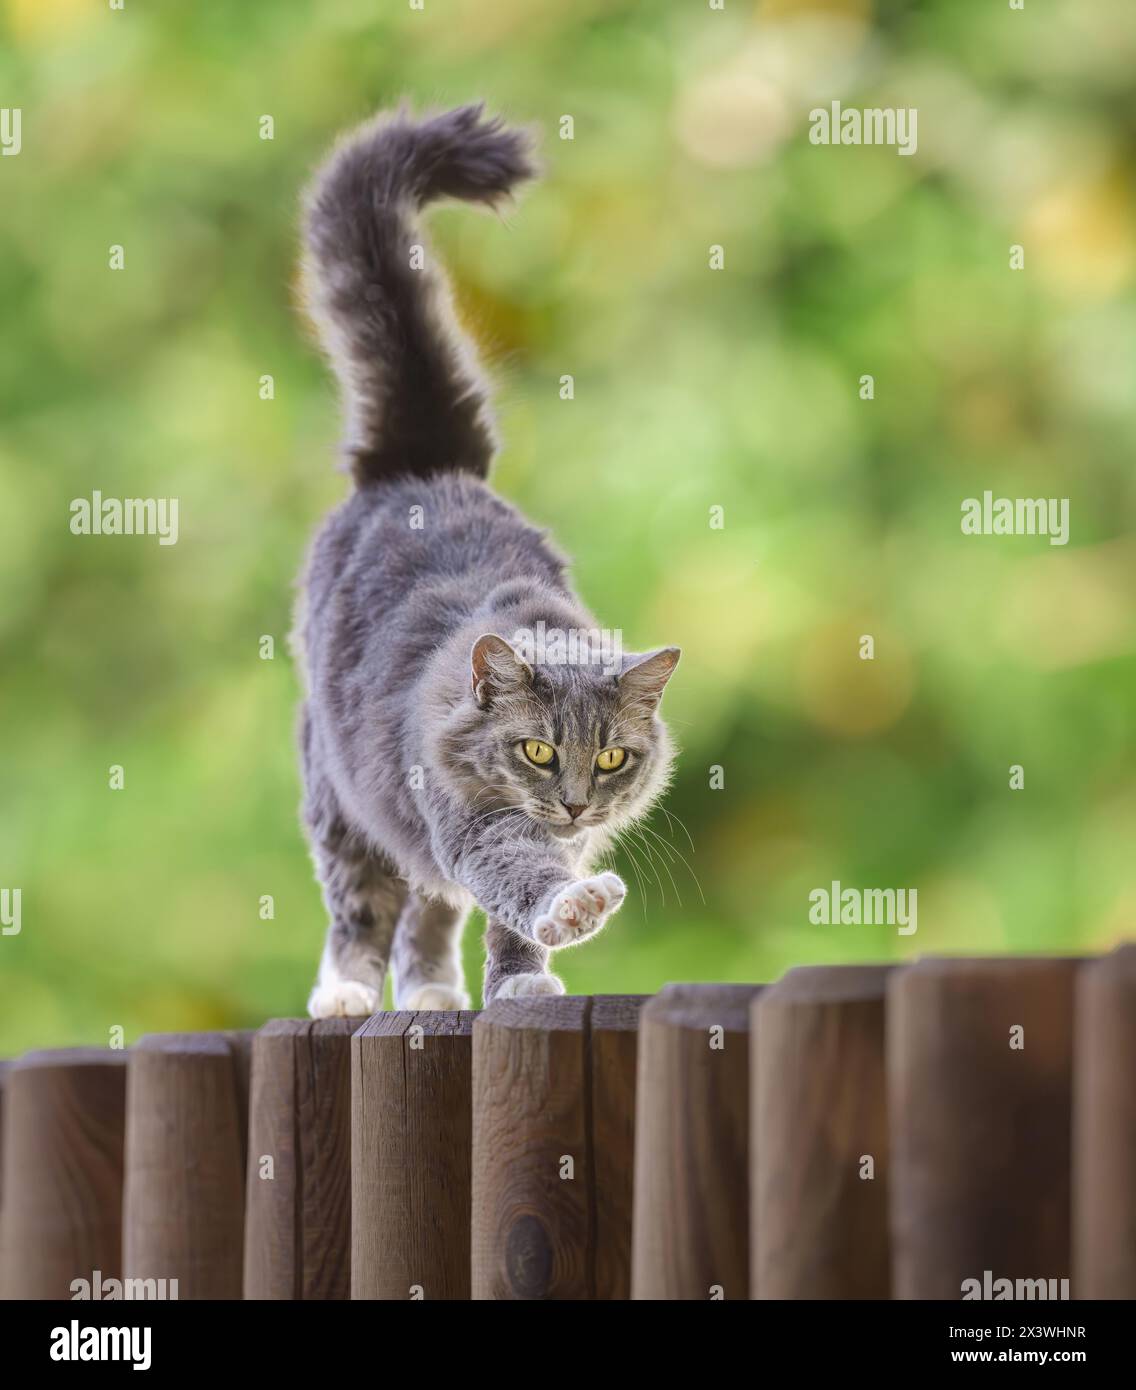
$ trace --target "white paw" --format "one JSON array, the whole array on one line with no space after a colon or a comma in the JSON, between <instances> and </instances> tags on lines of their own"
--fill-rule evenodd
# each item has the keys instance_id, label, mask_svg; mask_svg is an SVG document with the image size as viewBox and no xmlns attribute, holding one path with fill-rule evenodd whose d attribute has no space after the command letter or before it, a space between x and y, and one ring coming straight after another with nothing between
<instances>
[{"instance_id":1,"label":"white paw","mask_svg":"<svg viewBox=\"0 0 1136 1390\"><path fill-rule=\"evenodd\" d=\"M572 944L598 931L621 904L626 894L626 886L616 873L607 872L585 879L568 885L553 898L547 913L537 917L533 925L534 938L547 947L554 948Z\"/></svg>"},{"instance_id":2,"label":"white paw","mask_svg":"<svg viewBox=\"0 0 1136 1390\"><path fill-rule=\"evenodd\" d=\"M468 1010L470 1006L470 996L463 990L440 984L431 984L421 986L410 993L398 1007L405 1011L453 1010Z\"/></svg>"},{"instance_id":3,"label":"white paw","mask_svg":"<svg viewBox=\"0 0 1136 1390\"><path fill-rule=\"evenodd\" d=\"M556 996L565 994L565 986L558 977L545 973L527 973L506 977L494 992L492 1000L534 996Z\"/></svg>"},{"instance_id":4,"label":"white paw","mask_svg":"<svg viewBox=\"0 0 1136 1390\"><path fill-rule=\"evenodd\" d=\"M337 1017L368 1017L382 1010L381 991L360 982L347 980L339 980L323 984L317 983L310 995L307 1006L309 1015L314 1019Z\"/></svg>"}]
</instances>

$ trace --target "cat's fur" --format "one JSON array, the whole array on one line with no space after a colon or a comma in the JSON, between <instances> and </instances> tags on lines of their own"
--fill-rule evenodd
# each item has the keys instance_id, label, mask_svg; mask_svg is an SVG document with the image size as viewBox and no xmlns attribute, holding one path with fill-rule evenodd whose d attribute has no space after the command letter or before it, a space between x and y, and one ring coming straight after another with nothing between
<instances>
[{"instance_id":1,"label":"cat's fur","mask_svg":"<svg viewBox=\"0 0 1136 1390\"><path fill-rule=\"evenodd\" d=\"M656 707L679 655L675 648L624 658L619 673L605 673L598 651L587 665L527 665L506 639L519 630L594 630L597 624L571 592L563 560L544 537L484 483L496 445L485 385L451 315L445 280L428 256L424 270L411 268L418 209L443 196L493 206L534 171L525 137L467 107L424 120L382 116L348 137L317 178L307 202L305 282L310 309L340 382L347 416L346 447L357 489L325 522L311 549L298 628L307 692L301 723L305 821L331 922L309 1010L314 1017L369 1014L380 1008L388 960L394 969L396 1008L468 1008L459 955L461 923L475 901L488 914L485 998L564 990L548 969L549 949L575 943L596 931L621 903L626 889L617 875L589 870L616 830L641 816L666 783L673 752ZM543 769L528 762L521 745L534 737L556 748L556 762ZM596 753L613 744L628 750L624 768L604 774L595 767Z\"/></svg>"}]
</instances>

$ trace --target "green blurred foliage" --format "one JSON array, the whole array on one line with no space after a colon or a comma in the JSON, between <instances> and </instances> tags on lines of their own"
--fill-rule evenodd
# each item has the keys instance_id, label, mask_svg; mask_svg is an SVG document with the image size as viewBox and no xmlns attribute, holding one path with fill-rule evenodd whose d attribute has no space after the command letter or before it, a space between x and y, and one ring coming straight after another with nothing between
<instances>
[{"instance_id":1,"label":"green blurred foliage","mask_svg":"<svg viewBox=\"0 0 1136 1390\"><path fill-rule=\"evenodd\" d=\"M0 1050L106 1039L107 1031L246 1026L303 1009L325 922L298 824L293 728L298 686L285 649L295 577L312 527L340 494L335 393L294 302L298 192L335 135L379 106L486 103L540 130L548 175L504 220L443 210L430 225L468 325L494 371L506 443L495 482L571 552L583 597L634 646L678 642L686 653L665 705L683 749L667 812L654 815L654 864L622 862L635 894L603 937L557 962L573 991L652 991L669 979L769 979L795 963L899 958L923 951L1103 950L1132 928L1136 904L1133 761L1136 310L1132 108L1136 12L1126 0L1057 0L1015 11L997 0L785 0L712 9L702 0L424 0L245 0L111 9L99 0L0 0L0 102L23 110L23 153L0 161L0 293L5 331L0 448L0 886L22 888L22 933L0 938ZM1070 498L1071 544L960 534L960 500L984 492ZM809 144L808 110L831 102L917 107L919 152ZM919 932L808 923L808 891L831 882L919 889ZM180 498L180 541L72 536L71 499L103 494ZM480 976L480 940L469 931L470 982ZM125 247L126 271L108 269L110 245ZM125 767L125 790L107 789L111 764ZM1008 789L1012 763L1025 765L1025 790ZM859 659L861 634L875 636L876 660ZM559 399L561 374L575 376L575 400ZM1025 247L1025 270L1009 269L1010 245Z\"/></svg>"}]
</instances>

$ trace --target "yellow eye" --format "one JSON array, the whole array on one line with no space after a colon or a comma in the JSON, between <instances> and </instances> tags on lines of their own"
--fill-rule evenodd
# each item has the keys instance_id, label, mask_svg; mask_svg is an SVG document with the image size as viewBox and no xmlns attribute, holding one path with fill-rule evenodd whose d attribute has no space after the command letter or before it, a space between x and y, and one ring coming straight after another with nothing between
<instances>
[{"instance_id":1,"label":"yellow eye","mask_svg":"<svg viewBox=\"0 0 1136 1390\"><path fill-rule=\"evenodd\" d=\"M596 758L596 765L599 770L607 772L613 771L622 766L626 758L626 751L622 748L615 747L602 750Z\"/></svg>"},{"instance_id":2,"label":"yellow eye","mask_svg":"<svg viewBox=\"0 0 1136 1390\"><path fill-rule=\"evenodd\" d=\"M552 762L555 756L555 752L552 746L542 741L535 739L528 739L523 744L523 750L527 758L536 765L544 766Z\"/></svg>"}]
</instances>

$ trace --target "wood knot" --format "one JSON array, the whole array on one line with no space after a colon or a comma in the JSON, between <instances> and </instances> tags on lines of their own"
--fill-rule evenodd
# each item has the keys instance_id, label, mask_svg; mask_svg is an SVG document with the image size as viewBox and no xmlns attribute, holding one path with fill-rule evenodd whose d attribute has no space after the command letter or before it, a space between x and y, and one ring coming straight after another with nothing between
<instances>
[{"instance_id":1,"label":"wood knot","mask_svg":"<svg viewBox=\"0 0 1136 1390\"><path fill-rule=\"evenodd\" d=\"M546 1296L551 1280L553 1261L553 1250L547 1231L539 1219L532 1215L523 1215L512 1225L507 1238L505 1253L505 1270L510 1289L518 1298L539 1299Z\"/></svg>"}]
</instances>

